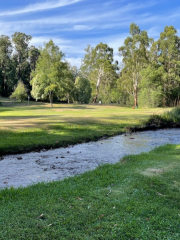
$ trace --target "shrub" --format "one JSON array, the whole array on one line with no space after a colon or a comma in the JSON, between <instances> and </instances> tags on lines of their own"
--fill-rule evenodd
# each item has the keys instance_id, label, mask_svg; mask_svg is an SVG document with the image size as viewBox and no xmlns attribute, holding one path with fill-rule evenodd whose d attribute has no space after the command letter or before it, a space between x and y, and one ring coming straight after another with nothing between
<instances>
[{"instance_id":1,"label":"shrub","mask_svg":"<svg viewBox=\"0 0 180 240\"><path fill-rule=\"evenodd\" d=\"M148 120L145 123L146 126L153 126L151 125L159 126L163 126L180 125L180 108L178 107L173 108L171 111L168 111L164 113L161 115L154 115L150 116Z\"/></svg>"},{"instance_id":2,"label":"shrub","mask_svg":"<svg viewBox=\"0 0 180 240\"><path fill-rule=\"evenodd\" d=\"M14 91L10 97L11 98L16 98L14 99L19 100L21 101L27 98L28 94L27 96L27 91L25 87L23 82L21 81L19 81L17 86Z\"/></svg>"},{"instance_id":3,"label":"shrub","mask_svg":"<svg viewBox=\"0 0 180 240\"><path fill-rule=\"evenodd\" d=\"M75 81L74 88L75 86L74 91L74 101L82 104L86 104L89 103L90 97L91 99L91 94L92 90L90 86L90 83L88 79L81 77L77 77Z\"/></svg>"}]
</instances>

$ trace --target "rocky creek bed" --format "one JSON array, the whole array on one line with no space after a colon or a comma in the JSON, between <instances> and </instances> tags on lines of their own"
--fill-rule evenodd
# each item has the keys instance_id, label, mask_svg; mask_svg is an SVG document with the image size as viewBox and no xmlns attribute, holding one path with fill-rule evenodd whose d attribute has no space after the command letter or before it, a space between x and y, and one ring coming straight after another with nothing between
<instances>
[{"instance_id":1,"label":"rocky creek bed","mask_svg":"<svg viewBox=\"0 0 180 240\"><path fill-rule=\"evenodd\" d=\"M76 145L65 148L61 148L45 151L14 155L8 155L1 158L0 165L0 188L11 187L11 186L15 187L26 186L39 182L44 182L60 180L65 178L84 173L86 171L92 170L103 164L113 164L117 162L126 155L133 154L138 154L142 152L148 152L154 148L168 143L171 144L180 144L180 128L176 129L166 129L153 131L139 132L131 134L125 134L100 140L96 142L90 142Z\"/></svg>"}]
</instances>

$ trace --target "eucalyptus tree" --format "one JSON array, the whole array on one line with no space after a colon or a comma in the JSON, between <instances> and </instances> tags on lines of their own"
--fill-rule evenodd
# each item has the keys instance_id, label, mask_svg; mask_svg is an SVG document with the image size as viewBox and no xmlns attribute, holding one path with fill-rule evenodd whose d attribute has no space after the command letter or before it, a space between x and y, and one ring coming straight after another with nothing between
<instances>
[{"instance_id":1,"label":"eucalyptus tree","mask_svg":"<svg viewBox=\"0 0 180 240\"><path fill-rule=\"evenodd\" d=\"M1 89L4 93L7 91L7 73L10 69L10 65L12 50L12 45L11 41L9 37L4 35L1 35L0 38L0 67L2 72L3 78Z\"/></svg>"},{"instance_id":2,"label":"eucalyptus tree","mask_svg":"<svg viewBox=\"0 0 180 240\"><path fill-rule=\"evenodd\" d=\"M25 33L17 32L15 32L12 36L12 40L14 45L17 57L18 63L18 79L21 80L22 76L22 67L23 63L27 61L28 57L29 43L32 38L30 35L26 35ZM26 67L26 64L24 64L25 66L23 67Z\"/></svg>"},{"instance_id":3,"label":"eucalyptus tree","mask_svg":"<svg viewBox=\"0 0 180 240\"><path fill-rule=\"evenodd\" d=\"M94 48L89 45L88 46L85 50L87 52L85 55L84 59L82 60L81 71L82 75L90 80L92 88L95 90L94 103L98 100L100 86L102 83L103 87L104 87L107 82L107 77L111 74L109 73L115 72L117 67L117 63L115 64L112 62L114 61L113 56L113 49L108 46L107 44L101 43ZM106 81L102 81L105 80L106 78Z\"/></svg>"},{"instance_id":4,"label":"eucalyptus tree","mask_svg":"<svg viewBox=\"0 0 180 240\"><path fill-rule=\"evenodd\" d=\"M57 47L51 39L49 42L45 43L44 48L40 48L40 56L38 59L35 70L32 73L32 77L33 77L31 81L32 89L31 93L32 95L36 100L41 99L46 99L48 96L50 101L51 106L53 106L53 98L54 96L58 97L62 97L63 93L67 91L68 86L67 81L69 79L68 72L69 74L68 68L68 64L63 59L64 55L60 50L58 46Z\"/></svg>"},{"instance_id":5,"label":"eucalyptus tree","mask_svg":"<svg viewBox=\"0 0 180 240\"><path fill-rule=\"evenodd\" d=\"M135 24L133 22L130 26L130 36L127 37L124 42L124 45L119 48L119 55L123 57L123 68L121 72L121 83L123 86L124 90L134 98L134 106L137 107L138 105L138 96L139 86L141 79L141 70L147 65L149 60L148 59L149 54L148 52L149 42L150 40L148 36L146 31L141 31L139 27Z\"/></svg>"},{"instance_id":6,"label":"eucalyptus tree","mask_svg":"<svg viewBox=\"0 0 180 240\"><path fill-rule=\"evenodd\" d=\"M159 71L161 71L161 79L163 86L163 94L164 96L163 101L163 105L169 105L172 100L176 100L173 97L178 98L180 90L180 39L177 35L177 33L176 29L172 26L166 26L161 34L159 40L154 44L157 46L158 50L157 60L159 65ZM173 96L176 91L178 95L174 96Z\"/></svg>"},{"instance_id":7,"label":"eucalyptus tree","mask_svg":"<svg viewBox=\"0 0 180 240\"><path fill-rule=\"evenodd\" d=\"M28 53L30 65L31 71L35 71L37 61L40 55L40 53L39 49L34 46L30 46Z\"/></svg>"}]
</instances>

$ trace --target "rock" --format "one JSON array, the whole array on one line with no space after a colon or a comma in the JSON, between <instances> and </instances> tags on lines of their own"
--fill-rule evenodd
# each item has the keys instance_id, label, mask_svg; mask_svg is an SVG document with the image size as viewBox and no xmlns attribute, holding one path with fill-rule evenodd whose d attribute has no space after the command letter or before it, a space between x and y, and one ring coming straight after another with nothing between
<instances>
[{"instance_id":1,"label":"rock","mask_svg":"<svg viewBox=\"0 0 180 240\"><path fill-rule=\"evenodd\" d=\"M22 160L22 157L17 157L18 160Z\"/></svg>"}]
</instances>

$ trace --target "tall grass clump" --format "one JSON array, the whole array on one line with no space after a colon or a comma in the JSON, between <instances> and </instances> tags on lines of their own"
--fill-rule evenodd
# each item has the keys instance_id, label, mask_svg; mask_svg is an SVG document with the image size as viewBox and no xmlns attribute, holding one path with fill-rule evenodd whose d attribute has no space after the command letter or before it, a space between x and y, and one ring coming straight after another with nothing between
<instances>
[{"instance_id":1,"label":"tall grass clump","mask_svg":"<svg viewBox=\"0 0 180 240\"><path fill-rule=\"evenodd\" d=\"M163 127L179 127L180 125L180 107L176 107L169 111L162 113L164 114L159 115L155 114L149 117L149 118L145 123L146 126L150 126Z\"/></svg>"}]
</instances>

